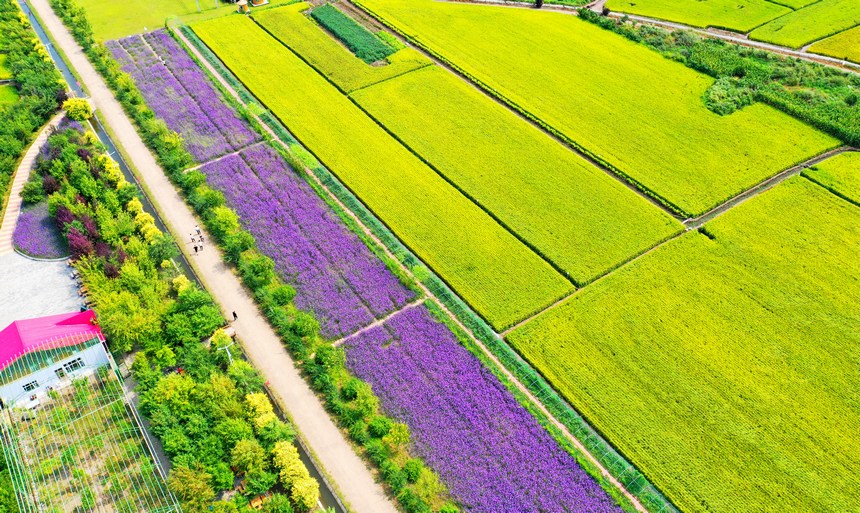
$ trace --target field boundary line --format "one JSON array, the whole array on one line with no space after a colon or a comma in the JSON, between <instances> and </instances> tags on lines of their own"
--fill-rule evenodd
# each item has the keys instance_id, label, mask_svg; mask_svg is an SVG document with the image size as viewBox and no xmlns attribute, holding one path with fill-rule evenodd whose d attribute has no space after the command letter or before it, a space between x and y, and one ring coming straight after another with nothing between
<instances>
[{"instance_id":1,"label":"field boundary line","mask_svg":"<svg viewBox=\"0 0 860 513\"><path fill-rule=\"evenodd\" d=\"M692 230L687 230L681 231L655 245L643 252L626 261L620 265L602 274L584 286L571 293L553 304L534 314L502 332L500 336L504 338L508 336L511 332L533 320L547 311L554 309L573 298L579 293L585 290L590 286L607 278L617 272L629 266L635 262L680 237Z\"/></svg>"},{"instance_id":2,"label":"field boundary line","mask_svg":"<svg viewBox=\"0 0 860 513\"><path fill-rule=\"evenodd\" d=\"M826 151L791 167L771 177L764 180L729 199L700 216L684 221L684 226L689 230L697 229L747 200L771 189L791 177L801 173L810 167L832 157L847 152L858 151L852 147L843 145Z\"/></svg>"},{"instance_id":3,"label":"field boundary line","mask_svg":"<svg viewBox=\"0 0 860 513\"><path fill-rule=\"evenodd\" d=\"M347 341L372 329L383 325L388 321L401 313L421 305L427 300L426 296L405 305L386 315L375 320L371 323L331 343L334 347L338 347Z\"/></svg>"},{"instance_id":4,"label":"field boundary line","mask_svg":"<svg viewBox=\"0 0 860 513\"><path fill-rule=\"evenodd\" d=\"M440 299L421 281L417 279L411 269L398 259L394 254L359 217L341 201L339 197L326 186L318 176L305 167L302 171L311 180L337 205L382 252L396 263L401 270L417 284L426 297L431 298L457 327L465 332L468 337L497 368L549 421L598 471L601 475L625 497L639 513L649 513L638 498L629 491L585 446L570 430L567 426L558 419L500 360L448 307L444 302ZM180 30L173 31L216 80L238 101L245 105L239 94L186 37ZM288 149L288 145L267 125L255 114L251 114L272 137L283 147ZM571 410L575 411L572 406L568 405ZM498 334L494 334L497 338L501 339Z\"/></svg>"},{"instance_id":5,"label":"field boundary line","mask_svg":"<svg viewBox=\"0 0 860 513\"><path fill-rule=\"evenodd\" d=\"M444 57L401 29L362 5L359 0L341 0L377 20L410 46L416 48L440 67L447 70L479 90L483 94L503 106L579 156L656 207L662 210L678 221L683 221L686 214L683 209L668 199L655 192L624 171L605 160L600 156L574 140L563 132L487 84L483 81ZM452 3L471 3L469 2L448 2Z\"/></svg>"},{"instance_id":6,"label":"field boundary line","mask_svg":"<svg viewBox=\"0 0 860 513\"><path fill-rule=\"evenodd\" d=\"M246 150L248 150L266 142L264 140L260 140L244 146L239 149L214 158L207 161L190 167L183 170L182 173L186 173L198 170L203 167L207 165L212 164L233 156L238 155Z\"/></svg>"}]
</instances>

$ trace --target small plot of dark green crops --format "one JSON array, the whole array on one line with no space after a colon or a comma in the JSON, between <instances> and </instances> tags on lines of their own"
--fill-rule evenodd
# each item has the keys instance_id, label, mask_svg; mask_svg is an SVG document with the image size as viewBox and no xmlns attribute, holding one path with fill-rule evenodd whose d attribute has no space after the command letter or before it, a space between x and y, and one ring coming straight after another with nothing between
<instances>
[{"instance_id":1,"label":"small plot of dark green crops","mask_svg":"<svg viewBox=\"0 0 860 513\"><path fill-rule=\"evenodd\" d=\"M378 38L364 27L329 3L311 11L311 16L326 29L345 44L356 56L368 63L372 63L384 59L393 53L395 49Z\"/></svg>"}]
</instances>

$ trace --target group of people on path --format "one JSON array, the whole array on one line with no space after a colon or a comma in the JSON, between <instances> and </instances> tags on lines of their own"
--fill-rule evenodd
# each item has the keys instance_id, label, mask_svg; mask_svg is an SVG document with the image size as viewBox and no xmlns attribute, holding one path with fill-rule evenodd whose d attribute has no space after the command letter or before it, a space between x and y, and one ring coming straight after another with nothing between
<instances>
[{"instance_id":1,"label":"group of people on path","mask_svg":"<svg viewBox=\"0 0 860 513\"><path fill-rule=\"evenodd\" d=\"M194 255L203 250L204 244L204 237L201 230L198 225L195 225L195 231L190 234L191 243L193 243Z\"/></svg>"},{"instance_id":2,"label":"group of people on path","mask_svg":"<svg viewBox=\"0 0 860 513\"><path fill-rule=\"evenodd\" d=\"M193 244L194 254L198 254L199 252L203 250L204 241L204 237L202 231L199 227L199 225L195 225L194 230L190 235L191 243ZM238 317L237 313L233 310L232 314L234 322L238 321Z\"/></svg>"}]
</instances>

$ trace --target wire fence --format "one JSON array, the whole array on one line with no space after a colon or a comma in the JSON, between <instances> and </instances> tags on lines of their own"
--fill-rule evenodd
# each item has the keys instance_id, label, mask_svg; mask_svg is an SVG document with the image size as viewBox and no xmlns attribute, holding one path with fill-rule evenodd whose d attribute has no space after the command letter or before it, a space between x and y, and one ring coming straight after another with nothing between
<instances>
[{"instance_id":1,"label":"wire fence","mask_svg":"<svg viewBox=\"0 0 860 513\"><path fill-rule=\"evenodd\" d=\"M128 513L159 511L181 513L177 501L166 485L163 475L133 407L127 400L121 381L101 339L88 333L49 340L39 349L54 350L71 346L83 348L85 361L81 366L62 373L29 396L10 401L0 415L0 440L21 513L90 511ZM14 368L16 376L31 370L23 358L11 358L5 366ZM0 386L7 386L15 382L0 380ZM51 370L49 364L38 371Z\"/></svg>"}]
</instances>

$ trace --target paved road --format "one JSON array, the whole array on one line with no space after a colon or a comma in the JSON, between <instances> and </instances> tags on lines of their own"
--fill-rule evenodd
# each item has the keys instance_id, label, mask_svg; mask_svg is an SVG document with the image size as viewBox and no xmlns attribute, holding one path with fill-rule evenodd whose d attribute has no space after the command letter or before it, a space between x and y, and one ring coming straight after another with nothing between
<instances>
[{"instance_id":1,"label":"paved road","mask_svg":"<svg viewBox=\"0 0 860 513\"><path fill-rule=\"evenodd\" d=\"M57 125L65 114L61 112L54 117L49 122L41 131L24 155L9 186L10 191L9 200L6 206L0 227L0 256L10 253L14 251L12 237L22 204L22 199L20 193L27 181L35 159L42 145L46 142L50 129Z\"/></svg>"},{"instance_id":2,"label":"paved road","mask_svg":"<svg viewBox=\"0 0 860 513\"><path fill-rule=\"evenodd\" d=\"M220 305L226 317L232 317L232 311L236 312L239 320L234 325L250 359L268 381L272 391L292 420L306 445L327 473L332 485L350 509L362 513L397 513L395 508L362 460L356 455L348 441L335 425L317 398L305 382L278 338L240 281L223 261L219 250L210 244L201 254L188 256L199 276ZM123 147L148 195L161 213L163 220L179 240L184 240L198 221L165 175L99 74L95 70L62 22L52 11L47 0L29 0L32 6L80 76L104 122L111 127L116 135L116 143ZM187 245L183 251L190 253Z\"/></svg>"}]
</instances>

